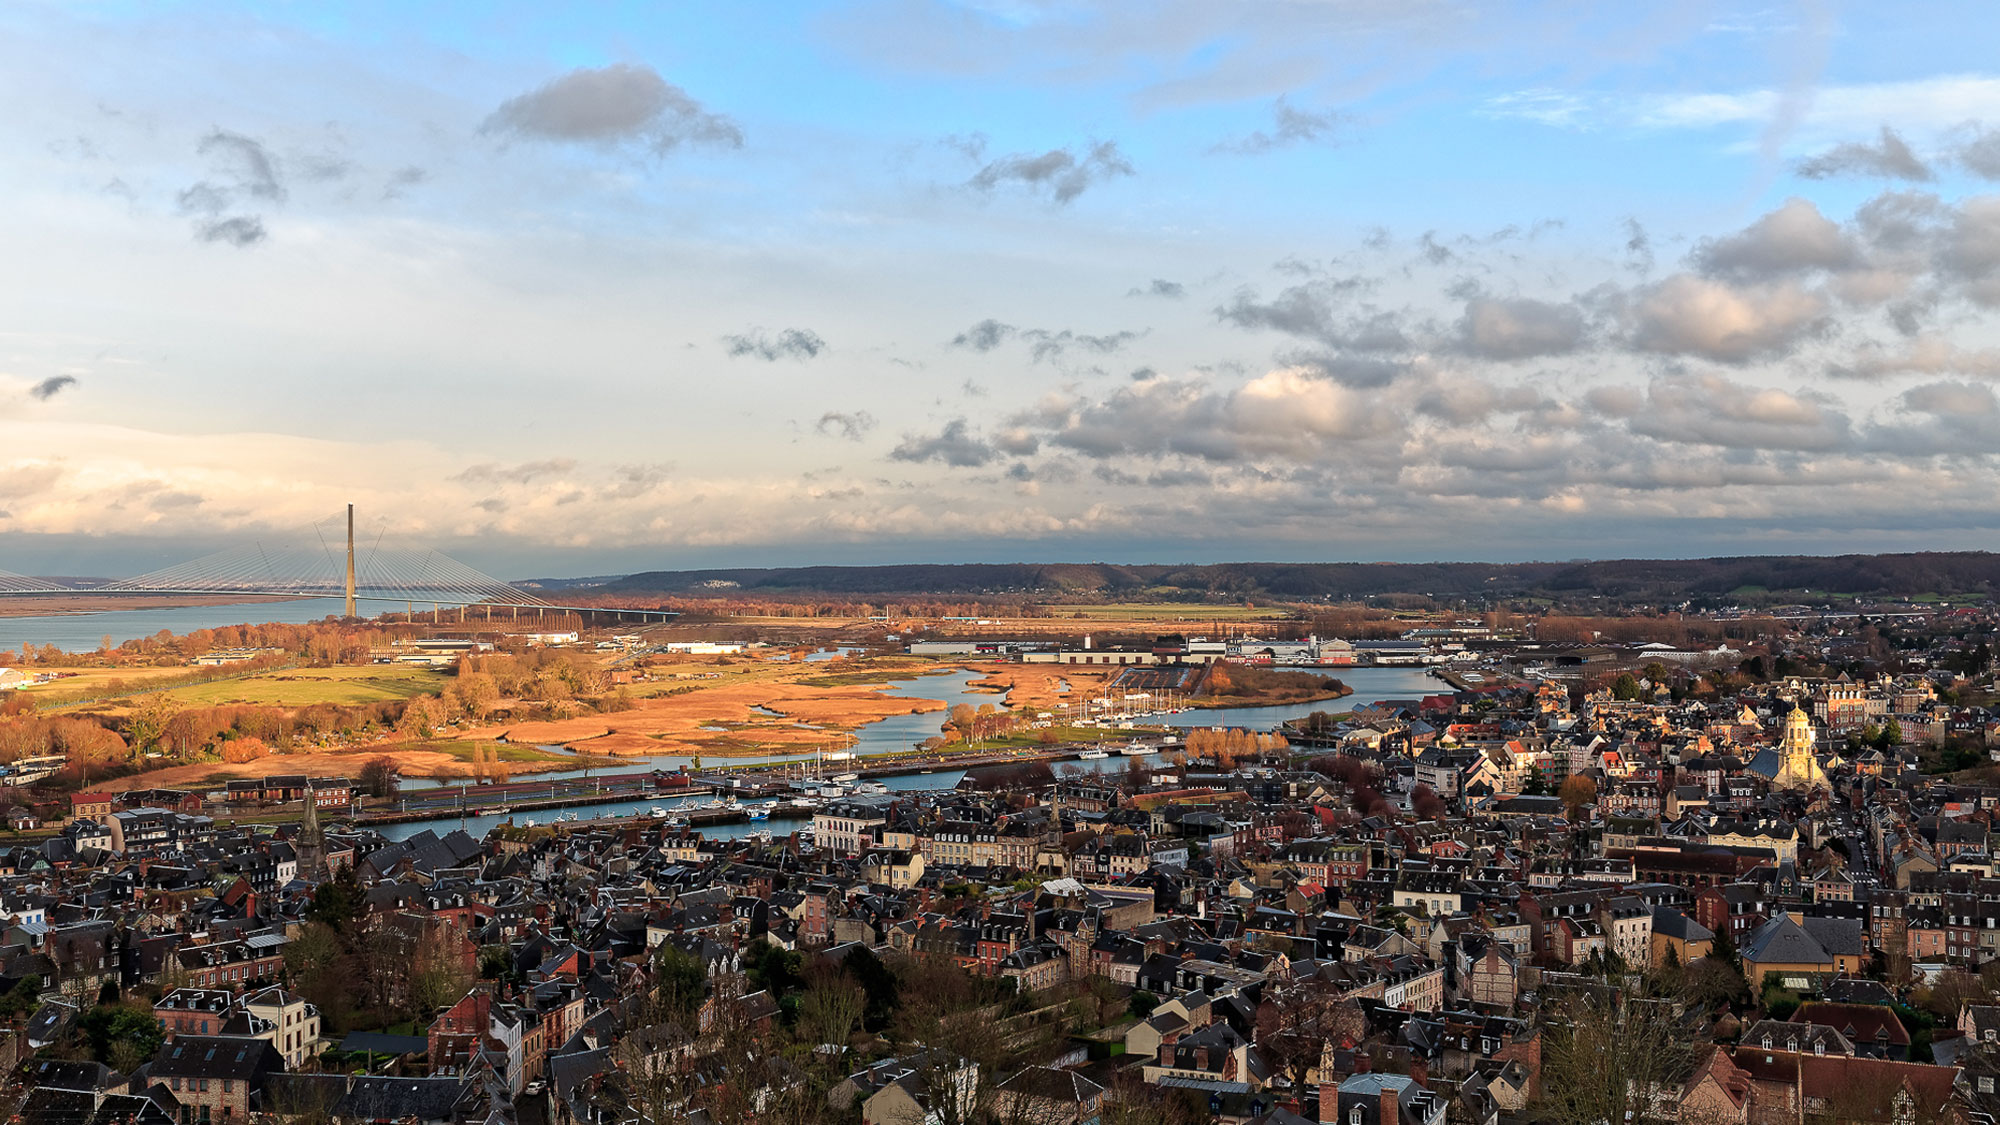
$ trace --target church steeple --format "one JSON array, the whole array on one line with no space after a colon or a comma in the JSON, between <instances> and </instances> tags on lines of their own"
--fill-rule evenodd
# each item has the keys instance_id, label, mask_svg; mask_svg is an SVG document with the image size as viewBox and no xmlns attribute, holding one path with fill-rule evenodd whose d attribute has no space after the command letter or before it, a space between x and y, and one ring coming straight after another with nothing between
<instances>
[{"instance_id":1,"label":"church steeple","mask_svg":"<svg viewBox=\"0 0 2000 1125\"><path fill-rule=\"evenodd\" d=\"M297 878L315 882L325 879L328 874L323 835L317 814L317 792L309 784L305 794L305 811L298 838L294 846L297 858Z\"/></svg>"}]
</instances>

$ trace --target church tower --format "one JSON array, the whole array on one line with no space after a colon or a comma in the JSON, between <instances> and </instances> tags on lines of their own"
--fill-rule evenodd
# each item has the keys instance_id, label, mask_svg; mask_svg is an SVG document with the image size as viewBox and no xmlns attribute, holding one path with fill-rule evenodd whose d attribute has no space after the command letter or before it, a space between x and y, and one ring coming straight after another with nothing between
<instances>
[{"instance_id":1,"label":"church tower","mask_svg":"<svg viewBox=\"0 0 2000 1125\"><path fill-rule=\"evenodd\" d=\"M1795 704L1785 721L1785 727L1779 742L1780 768L1773 780L1774 787L1787 789L1804 789L1830 786L1825 774L1814 754L1816 736L1808 715Z\"/></svg>"},{"instance_id":2,"label":"church tower","mask_svg":"<svg viewBox=\"0 0 2000 1125\"><path fill-rule=\"evenodd\" d=\"M297 859L296 878L318 883L329 876L322 831L317 814L317 792L309 785L305 794L305 813L294 847Z\"/></svg>"}]
</instances>

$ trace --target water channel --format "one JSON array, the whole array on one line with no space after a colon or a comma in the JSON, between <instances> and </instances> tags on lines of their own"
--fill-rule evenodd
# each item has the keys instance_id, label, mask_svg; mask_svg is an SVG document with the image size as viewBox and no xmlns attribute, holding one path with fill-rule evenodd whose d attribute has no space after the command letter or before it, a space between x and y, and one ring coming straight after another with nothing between
<instances>
[{"instance_id":1,"label":"water channel","mask_svg":"<svg viewBox=\"0 0 2000 1125\"><path fill-rule=\"evenodd\" d=\"M1190 711L1161 718L1178 727L1240 726L1263 731L1315 711L1340 711L1377 700L1414 698L1448 689L1422 668L1373 667L1340 669L1333 674L1354 689L1354 694L1339 700L1299 704ZM931 711L885 718L858 729L855 752L863 756L901 750L937 733L945 713ZM997 696L970 690L966 685L978 675L954 670L899 682L889 689L896 694L944 700L946 704L999 702ZM964 775L964 770L942 770L874 779L895 792L952 789ZM655 798L577 807L583 818L646 816L654 806L672 811L678 800ZM797 823L772 820L702 828L704 836L726 839L767 831L781 836ZM460 827L460 817L450 816L386 826L380 830L386 839L401 840L427 829L441 834ZM621 773L648 768L679 768L692 763L686 754L621 758L615 769ZM706 767L811 760L812 755L776 755L756 758L705 759ZM1100 772L1124 770L1129 759L1115 755L1109 759L1061 763ZM476 837L509 818L501 815L464 817L464 829ZM586 770L524 775L522 781L587 777ZM558 812L552 808L532 814L541 823L548 823ZM414 779L404 786L413 790L438 784ZM1148 755L1139 759L1149 765L1161 764L1161 755ZM518 814L517 824L531 814Z\"/></svg>"}]
</instances>

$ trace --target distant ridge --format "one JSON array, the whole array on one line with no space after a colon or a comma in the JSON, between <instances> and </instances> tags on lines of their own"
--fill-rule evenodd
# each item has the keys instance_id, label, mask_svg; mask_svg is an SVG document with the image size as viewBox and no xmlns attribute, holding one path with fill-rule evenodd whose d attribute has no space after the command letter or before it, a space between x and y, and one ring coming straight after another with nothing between
<instances>
[{"instance_id":1,"label":"distant ridge","mask_svg":"<svg viewBox=\"0 0 2000 1125\"><path fill-rule=\"evenodd\" d=\"M1566 600L1594 596L1624 600L1738 600L1749 603L1844 595L1885 598L1992 596L2000 587L2000 555L1984 551L1837 556L1758 556L1676 560L1622 560L1513 563L1231 563L1179 566L1088 563L1004 564L909 564L651 571L591 583L600 591L727 596L731 594L883 596L938 595L1142 600L1345 599L1392 595L1548 597Z\"/></svg>"}]
</instances>

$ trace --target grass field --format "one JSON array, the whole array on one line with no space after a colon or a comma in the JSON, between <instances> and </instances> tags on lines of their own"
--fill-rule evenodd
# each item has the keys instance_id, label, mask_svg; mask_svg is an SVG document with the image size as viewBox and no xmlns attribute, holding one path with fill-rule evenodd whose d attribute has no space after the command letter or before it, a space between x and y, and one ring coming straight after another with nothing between
<instances>
[{"instance_id":1,"label":"grass field","mask_svg":"<svg viewBox=\"0 0 2000 1125\"><path fill-rule=\"evenodd\" d=\"M297 707L320 703L355 704L407 699L418 695L438 693L450 680L433 669L402 665L369 665L287 669L250 677L176 689L168 693L175 700L186 705L211 706L242 703Z\"/></svg>"},{"instance_id":2,"label":"grass field","mask_svg":"<svg viewBox=\"0 0 2000 1125\"><path fill-rule=\"evenodd\" d=\"M576 769L612 767L620 764L617 759L552 752L525 745L464 739L419 742L407 744L410 749L426 750L449 754L462 761L471 762L475 746L483 746L501 761L511 763L533 762L538 763L558 762L573 765Z\"/></svg>"},{"instance_id":3,"label":"grass field","mask_svg":"<svg viewBox=\"0 0 2000 1125\"><path fill-rule=\"evenodd\" d=\"M112 687L114 681L124 684L127 691L143 689L148 681L189 674L191 669L182 666L160 667L77 669L73 675L66 675L46 683L25 686L22 690L31 694L60 694L66 696L78 696Z\"/></svg>"}]
</instances>

